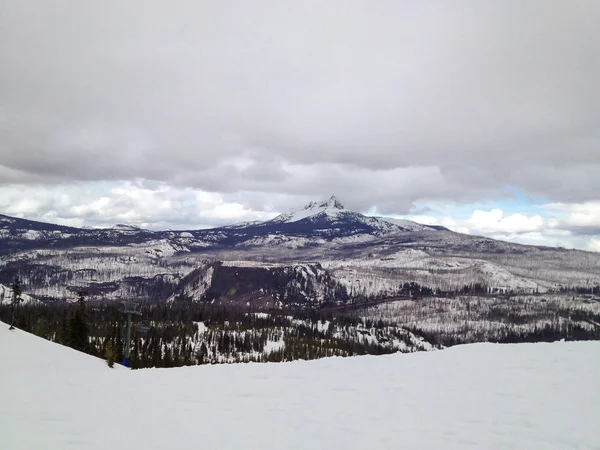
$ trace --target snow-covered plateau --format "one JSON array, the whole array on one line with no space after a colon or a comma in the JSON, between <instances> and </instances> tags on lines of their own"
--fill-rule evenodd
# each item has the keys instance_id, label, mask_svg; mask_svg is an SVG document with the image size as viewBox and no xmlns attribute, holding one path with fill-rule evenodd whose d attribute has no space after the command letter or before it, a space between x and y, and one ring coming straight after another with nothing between
<instances>
[{"instance_id":1,"label":"snow-covered plateau","mask_svg":"<svg viewBox=\"0 0 600 450\"><path fill-rule=\"evenodd\" d=\"M456 449L598 449L600 407L600 342L561 342L549 344L479 344L459 346L440 351L372 357L336 358L276 364L246 364L129 371L119 366L109 369L104 361L18 330L9 331L7 324L0 324L0 448L10 450L127 449L249 449Z\"/></svg>"}]
</instances>

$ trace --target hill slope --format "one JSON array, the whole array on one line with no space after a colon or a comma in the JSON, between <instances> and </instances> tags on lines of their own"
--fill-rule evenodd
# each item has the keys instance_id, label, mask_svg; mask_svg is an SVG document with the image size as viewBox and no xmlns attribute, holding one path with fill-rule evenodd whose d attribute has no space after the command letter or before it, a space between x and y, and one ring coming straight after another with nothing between
<instances>
[{"instance_id":1,"label":"hill slope","mask_svg":"<svg viewBox=\"0 0 600 450\"><path fill-rule=\"evenodd\" d=\"M102 361L20 331L9 332L7 325L0 323L0 354L2 381L0 388L0 438L2 448L17 450L40 448L49 450L127 448L148 450L213 448L226 449L304 449L309 448L350 449L445 448L582 449L597 446L597 419L599 411L600 342L504 345L478 344L429 353L326 360L280 364L258 364L138 370L108 369Z\"/></svg>"}]
</instances>

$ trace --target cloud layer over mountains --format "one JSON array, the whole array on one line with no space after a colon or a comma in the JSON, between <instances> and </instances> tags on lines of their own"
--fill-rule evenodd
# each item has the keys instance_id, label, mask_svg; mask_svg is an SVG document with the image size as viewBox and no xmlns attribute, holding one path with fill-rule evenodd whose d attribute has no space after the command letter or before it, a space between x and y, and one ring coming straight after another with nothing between
<instances>
[{"instance_id":1,"label":"cloud layer over mountains","mask_svg":"<svg viewBox=\"0 0 600 450\"><path fill-rule=\"evenodd\" d=\"M4 0L0 24L0 212L77 224L129 221L154 226L208 226L219 223L272 217L276 212L336 193L350 209L381 214L429 216L439 222L451 220L467 231L506 236L539 233L543 242L592 247L599 237L600 147L600 3L590 0L489 1L396 1L300 2L209 2L140 0L103 2ZM510 198L516 190L541 209L504 212L494 204ZM455 206L485 204L484 209L463 217L434 208L440 204Z\"/></svg>"}]
</instances>

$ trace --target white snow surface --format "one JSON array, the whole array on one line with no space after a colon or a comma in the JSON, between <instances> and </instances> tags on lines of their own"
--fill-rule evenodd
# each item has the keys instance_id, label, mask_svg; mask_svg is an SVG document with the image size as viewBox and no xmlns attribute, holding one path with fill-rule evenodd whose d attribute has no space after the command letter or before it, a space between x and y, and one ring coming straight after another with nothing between
<instances>
[{"instance_id":1,"label":"white snow surface","mask_svg":"<svg viewBox=\"0 0 600 450\"><path fill-rule=\"evenodd\" d=\"M42 449L49 450L126 448L131 449L304 449L311 448L346 449L598 449L600 406L600 342L501 345L482 344L454 347L443 351L348 358L332 358L307 362L223 365L129 371L117 366L110 370L103 361L18 330L9 331L7 325L0 322L0 448L9 450Z\"/></svg>"}]
</instances>

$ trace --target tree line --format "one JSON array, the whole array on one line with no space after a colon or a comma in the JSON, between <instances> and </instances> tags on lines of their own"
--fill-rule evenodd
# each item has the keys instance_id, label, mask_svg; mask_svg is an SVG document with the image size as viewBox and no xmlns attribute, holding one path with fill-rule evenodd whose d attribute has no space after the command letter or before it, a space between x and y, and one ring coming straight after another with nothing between
<instances>
[{"instance_id":1,"label":"tree line","mask_svg":"<svg viewBox=\"0 0 600 450\"><path fill-rule=\"evenodd\" d=\"M243 362L273 362L314 359L332 356L348 356L422 350L411 337L410 332L437 348L470 342L534 342L538 341L600 339L600 316L591 310L581 310L569 306L573 301L562 303L543 299L505 300L493 301L486 296L487 286L476 283L463 291L480 293L481 297L472 300L468 297L455 299L447 297L427 298L432 293L415 283L406 283L402 287L412 300L398 303L396 311L385 305L364 310L342 313L315 308L290 308L258 313L248 308L179 299L170 303L146 302L139 305L140 318L134 319L131 345L130 364L132 368L157 367ZM49 340L107 360L110 364L122 361L124 356L126 316L122 313L118 302L87 301L87 292L80 290L72 301L49 304L22 301L23 291L21 280L17 277L11 285L11 302L0 306L0 320Z\"/></svg>"},{"instance_id":2,"label":"tree line","mask_svg":"<svg viewBox=\"0 0 600 450\"><path fill-rule=\"evenodd\" d=\"M379 339L363 339L364 330L358 330L360 321L350 317L334 317L331 313L300 309L290 315L289 311L273 311L269 313L255 313L246 309L186 301L176 301L170 304L144 303L139 306L141 320L134 320L131 344L130 368L157 367L175 367L187 365L246 362L280 362L301 359L307 360L333 356L345 356L392 353L399 350L390 344L395 339L405 339L405 335L395 329L375 330L377 323L369 322L370 332ZM22 304L17 300L8 305L0 305L0 320L11 321L14 326L52 341L101 358L106 358L110 365L124 360L126 316L119 311L120 305L114 302L104 303L86 301L86 292L80 290L76 301L51 304L38 302ZM20 298L20 286L15 285L15 298ZM411 348L408 340L404 348Z\"/></svg>"}]
</instances>

